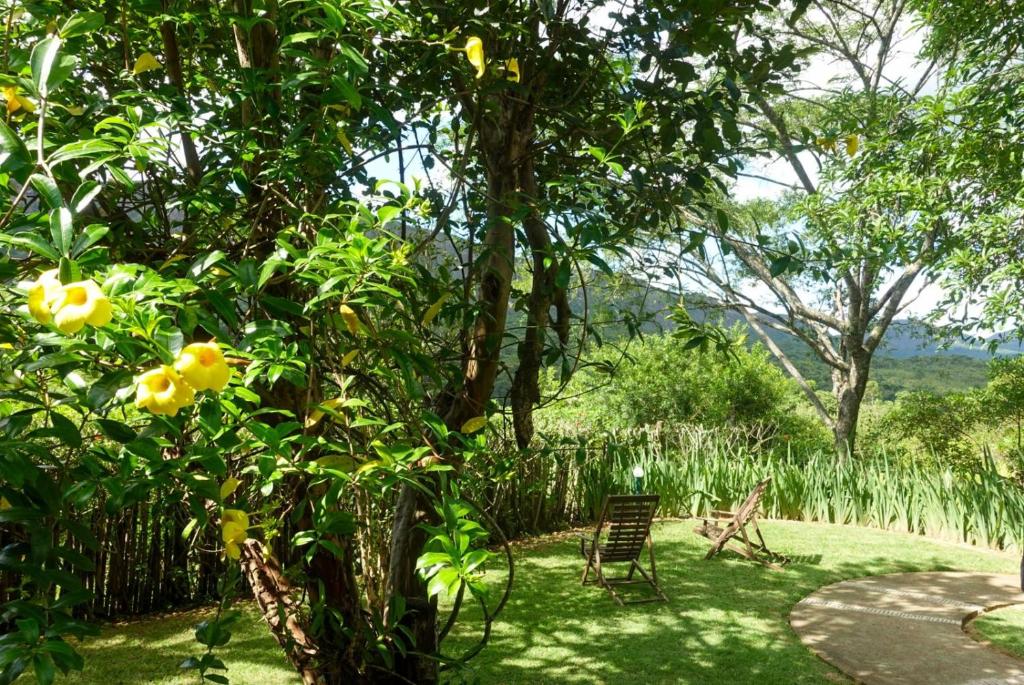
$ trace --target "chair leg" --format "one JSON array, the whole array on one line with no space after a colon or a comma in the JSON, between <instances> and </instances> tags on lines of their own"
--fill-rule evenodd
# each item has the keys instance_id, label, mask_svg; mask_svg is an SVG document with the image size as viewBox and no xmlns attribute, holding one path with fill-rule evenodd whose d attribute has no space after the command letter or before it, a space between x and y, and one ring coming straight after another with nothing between
<instances>
[{"instance_id":1,"label":"chair leg","mask_svg":"<svg viewBox=\"0 0 1024 685\"><path fill-rule=\"evenodd\" d=\"M655 584L657 584L657 576L656 569L655 556L653 546L653 542L650 534L648 534L647 541L649 553L649 557L651 572Z\"/></svg>"}]
</instances>

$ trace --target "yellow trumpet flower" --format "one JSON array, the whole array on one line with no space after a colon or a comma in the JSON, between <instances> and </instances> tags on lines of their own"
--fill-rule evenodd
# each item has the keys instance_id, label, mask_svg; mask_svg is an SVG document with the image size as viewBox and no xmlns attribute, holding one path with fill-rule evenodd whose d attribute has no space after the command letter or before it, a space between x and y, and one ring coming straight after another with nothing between
<instances>
[{"instance_id":1,"label":"yellow trumpet flower","mask_svg":"<svg viewBox=\"0 0 1024 685\"><path fill-rule=\"evenodd\" d=\"M147 409L155 414L162 414L172 416L176 415L179 409L194 403L194 391L176 371L170 365L163 365L139 376L136 380L137 386L136 407Z\"/></svg>"},{"instance_id":2,"label":"yellow trumpet flower","mask_svg":"<svg viewBox=\"0 0 1024 685\"><path fill-rule=\"evenodd\" d=\"M846 150L847 154L851 156L855 155L859 148L860 142L859 136L855 134L846 136L845 141Z\"/></svg>"},{"instance_id":3,"label":"yellow trumpet flower","mask_svg":"<svg viewBox=\"0 0 1024 685\"><path fill-rule=\"evenodd\" d=\"M7 113L12 114L23 108L28 113L33 113L36 109L35 103L20 95L19 95L15 86L5 86L0 91L6 101Z\"/></svg>"},{"instance_id":4,"label":"yellow trumpet flower","mask_svg":"<svg viewBox=\"0 0 1024 685\"><path fill-rule=\"evenodd\" d=\"M30 288L28 294L28 309L33 318L43 324L48 324L52 319L51 305L55 297L60 293L62 286L60 282L57 268L42 273Z\"/></svg>"},{"instance_id":5,"label":"yellow trumpet flower","mask_svg":"<svg viewBox=\"0 0 1024 685\"><path fill-rule=\"evenodd\" d=\"M111 302L95 282L89 280L66 284L53 294L49 307L53 315L53 324L65 334L75 334L87 324L98 328L110 322L113 312ZM35 294L37 311L41 312L38 302L38 290ZM32 310L31 301L34 295L30 292L30 311Z\"/></svg>"},{"instance_id":6,"label":"yellow trumpet flower","mask_svg":"<svg viewBox=\"0 0 1024 685\"><path fill-rule=\"evenodd\" d=\"M225 544L225 554L234 560L240 558L240 545L248 538L247 531L249 524L248 516L244 511L235 509L224 509L221 520L222 538Z\"/></svg>"},{"instance_id":7,"label":"yellow trumpet flower","mask_svg":"<svg viewBox=\"0 0 1024 685\"><path fill-rule=\"evenodd\" d=\"M184 347L178 355L174 365L176 371L180 373L191 387L200 391L209 389L219 393L226 386L231 376L231 372L217 343L212 341L207 343L193 343Z\"/></svg>"},{"instance_id":8,"label":"yellow trumpet flower","mask_svg":"<svg viewBox=\"0 0 1024 685\"><path fill-rule=\"evenodd\" d=\"M357 313L353 308L346 304L340 304L339 311L347 328L352 335L358 335L360 328L360 321Z\"/></svg>"},{"instance_id":9,"label":"yellow trumpet flower","mask_svg":"<svg viewBox=\"0 0 1024 685\"><path fill-rule=\"evenodd\" d=\"M477 69L476 78L481 79L485 72L485 57L483 43L479 37L474 36L470 36L467 40L464 50L471 65Z\"/></svg>"}]
</instances>

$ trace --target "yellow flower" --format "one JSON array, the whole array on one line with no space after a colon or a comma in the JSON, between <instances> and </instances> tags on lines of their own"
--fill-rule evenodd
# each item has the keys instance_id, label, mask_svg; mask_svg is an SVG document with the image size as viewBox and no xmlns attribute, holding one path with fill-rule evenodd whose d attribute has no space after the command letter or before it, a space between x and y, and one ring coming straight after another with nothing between
<instances>
[{"instance_id":1,"label":"yellow flower","mask_svg":"<svg viewBox=\"0 0 1024 685\"><path fill-rule=\"evenodd\" d=\"M35 104L26 98L17 93L17 88L13 86L7 86L0 89L7 104L7 113L12 114L20 109L24 109L27 113L33 113L36 108Z\"/></svg>"},{"instance_id":2,"label":"yellow flower","mask_svg":"<svg viewBox=\"0 0 1024 685\"><path fill-rule=\"evenodd\" d=\"M823 137L817 137L816 144L822 149L827 151L834 152L836 148L836 143L835 139L831 138Z\"/></svg>"},{"instance_id":3,"label":"yellow flower","mask_svg":"<svg viewBox=\"0 0 1024 685\"><path fill-rule=\"evenodd\" d=\"M0 497L0 510L10 509L12 506L8 499L5 497Z\"/></svg>"},{"instance_id":4,"label":"yellow flower","mask_svg":"<svg viewBox=\"0 0 1024 685\"><path fill-rule=\"evenodd\" d=\"M512 58L506 61L506 78L511 81L518 83L520 82L520 70L518 60L517 58Z\"/></svg>"},{"instance_id":5,"label":"yellow flower","mask_svg":"<svg viewBox=\"0 0 1024 685\"><path fill-rule=\"evenodd\" d=\"M48 324L52 318L51 306L53 298L62 290L57 268L42 273L34 284L30 287L28 295L28 309L30 313L39 323Z\"/></svg>"},{"instance_id":6,"label":"yellow flower","mask_svg":"<svg viewBox=\"0 0 1024 685\"><path fill-rule=\"evenodd\" d=\"M470 36L467 40L464 50L471 65L477 69L476 78L481 79L485 72L485 58L482 40L478 37L474 36Z\"/></svg>"},{"instance_id":7,"label":"yellow flower","mask_svg":"<svg viewBox=\"0 0 1024 685\"><path fill-rule=\"evenodd\" d=\"M80 281L61 286L60 291L55 294L50 305L54 324L58 329L67 334L77 333L86 324L96 327L108 324L112 317L112 306L108 298L93 281Z\"/></svg>"},{"instance_id":8,"label":"yellow flower","mask_svg":"<svg viewBox=\"0 0 1024 685\"><path fill-rule=\"evenodd\" d=\"M237 560L240 556L240 545L248 538L247 531L249 524L248 516L244 511L233 509L224 509L221 521L222 533L222 539L225 544L225 552L228 557Z\"/></svg>"},{"instance_id":9,"label":"yellow flower","mask_svg":"<svg viewBox=\"0 0 1024 685\"><path fill-rule=\"evenodd\" d=\"M167 365L162 365L143 374L136 379L137 384L136 407L147 409L155 414L176 415L179 409L194 403L194 391L172 367Z\"/></svg>"},{"instance_id":10,"label":"yellow flower","mask_svg":"<svg viewBox=\"0 0 1024 685\"><path fill-rule=\"evenodd\" d=\"M212 341L207 343L192 343L181 350L175 362L175 368L194 389L200 391L209 389L219 393L227 385L231 372L217 343Z\"/></svg>"},{"instance_id":11,"label":"yellow flower","mask_svg":"<svg viewBox=\"0 0 1024 685\"><path fill-rule=\"evenodd\" d=\"M855 155L859 148L860 141L859 136L855 134L847 135L845 139L846 150L847 154L851 156Z\"/></svg>"},{"instance_id":12,"label":"yellow flower","mask_svg":"<svg viewBox=\"0 0 1024 685\"><path fill-rule=\"evenodd\" d=\"M249 526L249 520L246 512L238 509L224 509L222 516L222 523L234 523L239 525L244 532Z\"/></svg>"}]
</instances>

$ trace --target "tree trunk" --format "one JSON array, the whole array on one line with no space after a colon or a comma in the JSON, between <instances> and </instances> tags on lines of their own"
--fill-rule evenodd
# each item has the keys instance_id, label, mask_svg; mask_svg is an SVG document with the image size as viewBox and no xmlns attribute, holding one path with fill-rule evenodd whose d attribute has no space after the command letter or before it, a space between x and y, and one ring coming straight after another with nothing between
<instances>
[{"instance_id":1,"label":"tree trunk","mask_svg":"<svg viewBox=\"0 0 1024 685\"><path fill-rule=\"evenodd\" d=\"M854 454L856 436L859 414L868 381L871 356L862 351L849 355L849 371L842 374L838 372L833 374L834 391L837 401L837 413L833 428L835 447L840 463Z\"/></svg>"},{"instance_id":2,"label":"tree trunk","mask_svg":"<svg viewBox=\"0 0 1024 685\"><path fill-rule=\"evenodd\" d=\"M304 685L321 685L327 682L319 673L316 662L320 652L314 641L307 633L299 615L299 606L295 599L290 585L274 559L266 555L266 551L259 542L249 539L241 547L241 569L253 592L254 598L271 631L300 675ZM347 682L358 682L355 677Z\"/></svg>"},{"instance_id":3,"label":"tree trunk","mask_svg":"<svg viewBox=\"0 0 1024 685\"><path fill-rule=\"evenodd\" d=\"M396 620L407 628L414 642L404 654L396 654L394 669L397 683L408 681L424 684L438 683L439 674L436 660L419 655L434 655L439 650L436 600L428 597L426 585L416 572L416 562L426 542L426 532L417 525L428 515L423 505L421 492L409 485L404 485L400 492L394 516L391 545L391 554L388 577L390 606L387 618L389 626ZM392 616L391 611L397 598L403 599L405 611L403 616Z\"/></svg>"},{"instance_id":4,"label":"tree trunk","mask_svg":"<svg viewBox=\"0 0 1024 685\"><path fill-rule=\"evenodd\" d=\"M532 205L524 221L524 229L532 252L532 286L528 303L526 329L518 350L519 363L513 381L510 398L515 436L519 449L527 449L535 432L532 417L533 405L540 400L539 377L544 352L545 332L549 324L551 306L555 304L558 314L556 321L560 344L567 345L570 310L564 288L559 288L556 281L559 270L559 263L554 257L551 240L545 223L538 209L539 191L532 158L526 157L521 164L520 173L524 201Z\"/></svg>"}]
</instances>

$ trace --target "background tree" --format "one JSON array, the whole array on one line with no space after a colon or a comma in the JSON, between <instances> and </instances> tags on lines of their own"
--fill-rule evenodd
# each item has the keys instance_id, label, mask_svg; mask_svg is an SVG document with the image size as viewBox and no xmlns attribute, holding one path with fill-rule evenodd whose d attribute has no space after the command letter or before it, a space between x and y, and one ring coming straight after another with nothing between
<instances>
[{"instance_id":1,"label":"background tree","mask_svg":"<svg viewBox=\"0 0 1024 685\"><path fill-rule=\"evenodd\" d=\"M796 81L782 97L759 100L760 115L748 125L764 137L765 147L790 168L796 185L768 178L787 187L782 200L707 211L700 217L684 213L679 223L688 242L699 241L705 233L717 238L717 248L683 260L683 266L728 306L740 311L787 371L795 378L833 435L840 456L853 452L860 406L869 380L872 358L896 316L910 304L917 289L937 278L936 262L951 248L951 237L979 217L951 188L946 169L976 142L951 128L947 103L956 90L931 63L921 63L913 78L907 78L905 66L897 63L897 45L903 41L913 19L903 3L883 1L860 7L818 2L802 21L782 30L817 59L841 64L839 74L828 86L817 85L807 97ZM830 369L837 410L829 411L791 360L767 334L766 327L796 335ZM808 268L796 268L803 258Z\"/></svg>"},{"instance_id":2,"label":"background tree","mask_svg":"<svg viewBox=\"0 0 1024 685\"><path fill-rule=\"evenodd\" d=\"M931 60L947 69L957 95L946 105L952 115L949 124L974 144L963 149L947 170L952 191L965 208L972 207L979 218L961 234L958 246L945 262L944 289L946 297L936 309L936 318L947 322L949 335L962 334L994 342L993 331L1019 339L1022 273L1021 268L1022 197L1024 193L1021 158L1024 84L1024 21L1019 4L1002 1L989 5L982 12L974 2L917 0L911 3L931 29L924 49Z\"/></svg>"}]
</instances>

